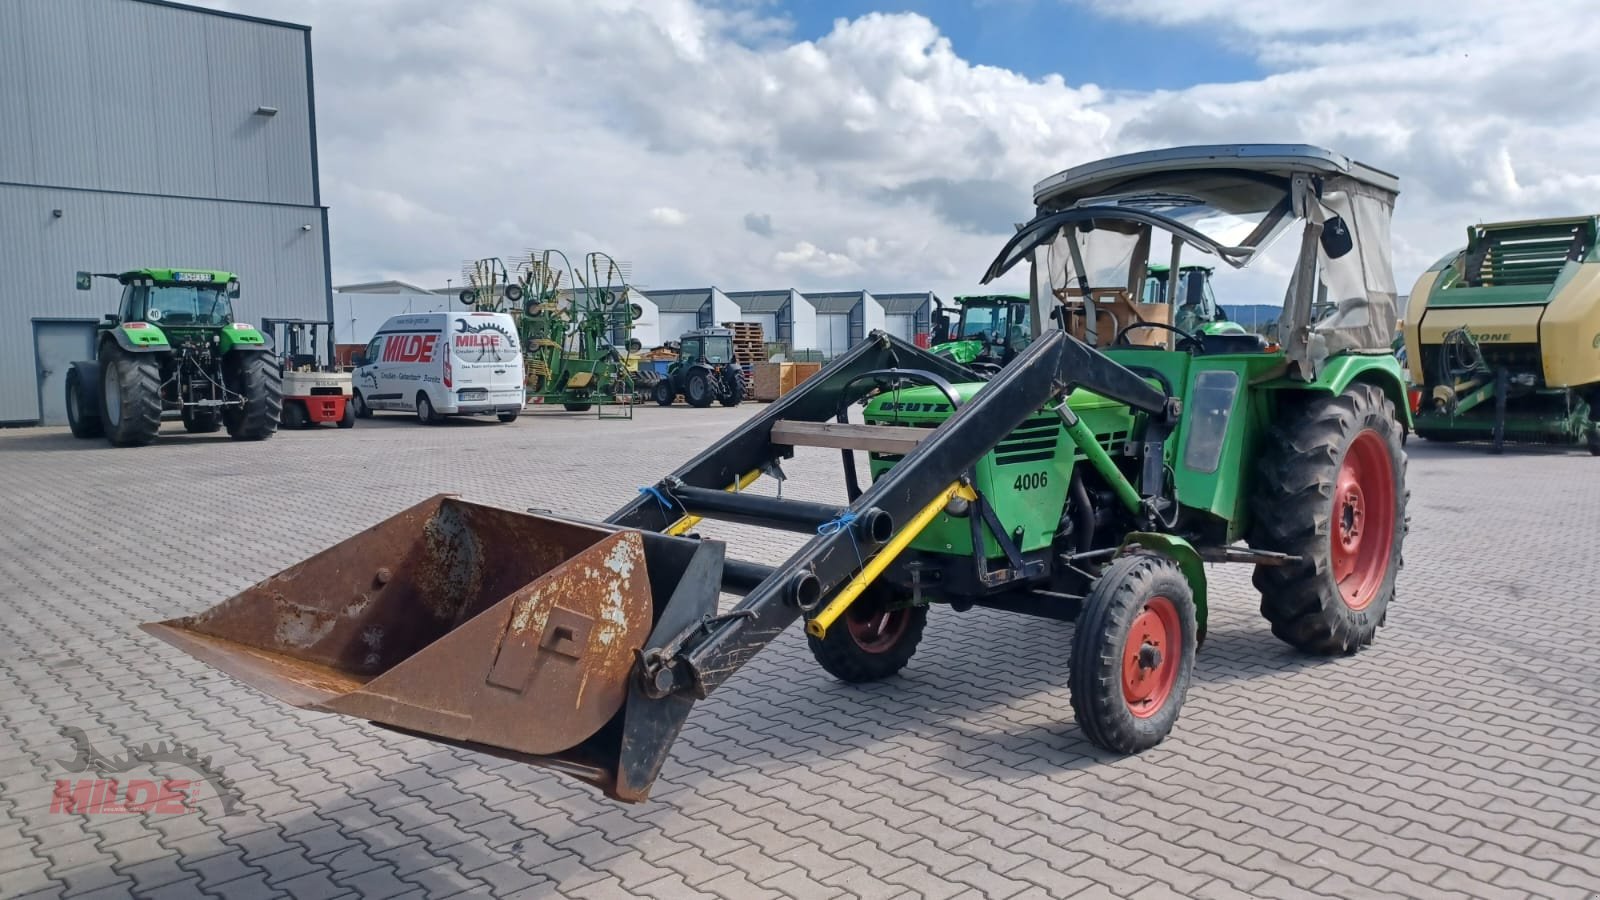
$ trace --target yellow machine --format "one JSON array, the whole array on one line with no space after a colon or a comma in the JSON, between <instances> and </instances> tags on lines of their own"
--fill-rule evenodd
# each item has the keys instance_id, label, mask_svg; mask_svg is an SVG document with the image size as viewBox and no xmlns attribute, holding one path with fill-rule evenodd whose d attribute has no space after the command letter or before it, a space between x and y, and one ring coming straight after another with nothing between
<instances>
[{"instance_id":1,"label":"yellow machine","mask_svg":"<svg viewBox=\"0 0 1600 900\"><path fill-rule=\"evenodd\" d=\"M1475 225L1469 228L1467 245L1436 262L1416 281L1402 328L1418 435L1433 441L1490 440L1498 453L1506 441L1538 443L1586 443L1591 453L1600 455L1600 256L1597 252L1600 217L1584 216Z\"/></svg>"}]
</instances>

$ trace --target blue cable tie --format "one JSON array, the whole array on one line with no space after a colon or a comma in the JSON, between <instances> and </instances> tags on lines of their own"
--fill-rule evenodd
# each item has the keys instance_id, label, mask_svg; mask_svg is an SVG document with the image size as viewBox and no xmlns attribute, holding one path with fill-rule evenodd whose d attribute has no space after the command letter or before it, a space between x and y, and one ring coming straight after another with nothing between
<instances>
[{"instance_id":1,"label":"blue cable tie","mask_svg":"<svg viewBox=\"0 0 1600 900\"><path fill-rule=\"evenodd\" d=\"M816 533L823 536L831 536L849 527L858 517L852 512L844 512L832 519L819 525ZM854 530L850 529L848 533L860 567L864 569L865 563L856 540Z\"/></svg>"},{"instance_id":2,"label":"blue cable tie","mask_svg":"<svg viewBox=\"0 0 1600 900\"><path fill-rule=\"evenodd\" d=\"M673 512L673 507L671 503L657 487L653 486L638 487L638 493L653 496L660 505L665 516L670 517Z\"/></svg>"}]
</instances>

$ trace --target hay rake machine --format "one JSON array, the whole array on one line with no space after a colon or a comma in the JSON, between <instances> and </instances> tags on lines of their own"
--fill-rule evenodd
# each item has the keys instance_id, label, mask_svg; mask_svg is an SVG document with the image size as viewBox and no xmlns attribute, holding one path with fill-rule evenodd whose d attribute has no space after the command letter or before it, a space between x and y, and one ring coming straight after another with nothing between
<instances>
[{"instance_id":1,"label":"hay rake machine","mask_svg":"<svg viewBox=\"0 0 1600 900\"><path fill-rule=\"evenodd\" d=\"M1393 597L1405 528L1404 386L1385 334L1362 332L1336 316L1306 326L1318 283L1380 290L1341 298L1345 310L1385 303L1387 215L1398 187L1393 177L1319 148L1274 145L1186 148L1125 156L1069 170L1039 185L1036 217L1010 240L984 277L989 282L1026 260L1038 285L1077 283L1084 298L1143 282L1152 229L1241 267L1275 234L1301 221L1301 275L1290 292L1283 347L1246 335L1183 334L1175 348L1119 341L1101 350L1049 327L991 378L878 331L600 522L504 510L445 495L430 498L206 611L144 627L183 650L292 705L356 717L443 743L560 769L625 802L645 799L691 709L799 618L818 664L847 683L889 678L910 663L934 605L956 613L978 607L1077 622L1065 668L1074 715L1088 740L1115 753L1138 753L1166 739L1180 714L1207 619L1206 561L1253 564L1263 613L1277 637L1309 654L1348 654L1372 641ZM762 477L779 478L799 446L840 452L843 504L786 499L750 489ZM808 542L777 565L734 558L725 544L694 534L702 518L803 533ZM1131 267L1103 284L1102 250ZM1222 237L1193 226L1232 220L1248 227ZM743 598L720 611L719 591Z\"/></svg>"}]
</instances>

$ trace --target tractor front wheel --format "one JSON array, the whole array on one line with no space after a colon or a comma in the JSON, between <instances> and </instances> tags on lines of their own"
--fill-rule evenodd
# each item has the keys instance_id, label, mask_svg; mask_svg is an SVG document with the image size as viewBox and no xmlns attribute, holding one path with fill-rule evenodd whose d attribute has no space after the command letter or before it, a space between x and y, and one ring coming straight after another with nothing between
<instances>
[{"instance_id":1,"label":"tractor front wheel","mask_svg":"<svg viewBox=\"0 0 1600 900\"><path fill-rule=\"evenodd\" d=\"M278 428L282 411L281 374L270 353L235 351L224 357L224 365L228 386L243 397L242 403L224 413L223 420L231 437L239 441L258 441L271 437Z\"/></svg>"},{"instance_id":2,"label":"tractor front wheel","mask_svg":"<svg viewBox=\"0 0 1600 900\"><path fill-rule=\"evenodd\" d=\"M690 405L699 408L704 408L710 406L714 399L716 394L707 371L703 369L697 369L689 373L685 387L685 398Z\"/></svg>"},{"instance_id":3,"label":"tractor front wheel","mask_svg":"<svg viewBox=\"0 0 1600 900\"><path fill-rule=\"evenodd\" d=\"M891 603L891 592L876 586L863 593L830 627L822 639L807 633L808 644L816 660L828 673L845 682L860 683L880 680L898 673L911 659L923 634L928 613L927 606L908 606Z\"/></svg>"},{"instance_id":4,"label":"tractor front wheel","mask_svg":"<svg viewBox=\"0 0 1600 900\"><path fill-rule=\"evenodd\" d=\"M737 407L744 397L744 382L742 370L735 366L729 366L725 371L725 388L728 393L719 400L724 407Z\"/></svg>"},{"instance_id":5,"label":"tractor front wheel","mask_svg":"<svg viewBox=\"0 0 1600 900\"><path fill-rule=\"evenodd\" d=\"M98 398L92 393L97 384L92 375L88 380L81 374L78 365L73 365L68 371L66 378L66 408L70 430L75 438L95 438L103 435Z\"/></svg>"},{"instance_id":6,"label":"tractor front wheel","mask_svg":"<svg viewBox=\"0 0 1600 900\"><path fill-rule=\"evenodd\" d=\"M1159 744L1175 726L1191 680L1197 640L1196 612L1191 587L1176 562L1162 555L1136 552L1113 561L1093 585L1075 627L1069 670L1070 700L1079 726L1092 743L1114 753L1135 754Z\"/></svg>"},{"instance_id":7,"label":"tractor front wheel","mask_svg":"<svg viewBox=\"0 0 1600 900\"><path fill-rule=\"evenodd\" d=\"M159 431L162 408L160 368L154 354L136 354L114 353L102 361L101 407L100 418L105 435L114 446L139 446L151 443Z\"/></svg>"},{"instance_id":8,"label":"tractor front wheel","mask_svg":"<svg viewBox=\"0 0 1600 900\"><path fill-rule=\"evenodd\" d=\"M1272 430L1252 500L1255 522L1249 542L1253 547L1300 557L1298 564L1256 567L1253 581L1262 594L1261 610L1278 638L1303 651L1323 655L1351 653L1372 642L1394 594L1406 528L1406 459L1392 402L1375 386L1357 383L1340 395L1313 398L1294 418Z\"/></svg>"},{"instance_id":9,"label":"tractor front wheel","mask_svg":"<svg viewBox=\"0 0 1600 900\"><path fill-rule=\"evenodd\" d=\"M676 396L670 379L664 378L657 381L652 388L653 399L662 407L668 407L672 405Z\"/></svg>"}]
</instances>

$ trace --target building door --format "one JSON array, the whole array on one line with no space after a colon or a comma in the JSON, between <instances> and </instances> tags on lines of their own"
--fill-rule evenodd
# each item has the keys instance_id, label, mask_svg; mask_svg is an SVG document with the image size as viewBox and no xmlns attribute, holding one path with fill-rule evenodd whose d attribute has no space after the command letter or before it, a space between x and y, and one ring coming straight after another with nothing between
<instances>
[{"instance_id":1,"label":"building door","mask_svg":"<svg viewBox=\"0 0 1600 900\"><path fill-rule=\"evenodd\" d=\"M65 402L66 376L71 362L93 359L93 346L97 324L95 319L73 320L35 320L33 322L40 419L42 425L63 425L68 423Z\"/></svg>"}]
</instances>

